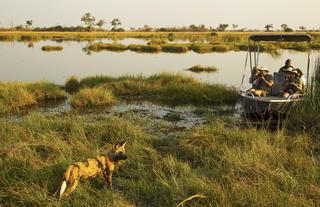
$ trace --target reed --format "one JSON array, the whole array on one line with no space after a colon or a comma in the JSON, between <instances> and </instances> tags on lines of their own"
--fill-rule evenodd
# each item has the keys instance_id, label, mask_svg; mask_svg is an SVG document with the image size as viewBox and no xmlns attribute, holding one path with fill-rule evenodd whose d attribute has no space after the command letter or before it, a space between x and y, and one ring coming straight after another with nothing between
<instances>
[{"instance_id":1,"label":"reed","mask_svg":"<svg viewBox=\"0 0 320 207\"><path fill-rule=\"evenodd\" d=\"M160 73L148 77L138 76L122 76L118 78L114 78L106 76L87 77L80 81L80 87L84 88L89 87L102 87L112 91L117 97L119 96L125 98L148 100L158 102L175 105L194 104L208 105L209 104L234 103L237 98L237 94L234 88L218 84L201 83L194 78L190 76L180 74Z\"/></svg>"},{"instance_id":2,"label":"reed","mask_svg":"<svg viewBox=\"0 0 320 207\"><path fill-rule=\"evenodd\" d=\"M82 107L80 108L86 107L101 106L106 105L110 105L116 102L118 102L117 101L112 92L109 90L104 89L100 88L86 88L82 89L78 92L70 96L70 101L72 106L75 107Z\"/></svg>"},{"instance_id":3,"label":"reed","mask_svg":"<svg viewBox=\"0 0 320 207\"><path fill-rule=\"evenodd\" d=\"M26 82L0 82L0 110L0 114L16 112L24 108L29 106L34 105L42 101L49 100L53 100L64 99L66 96L65 92L58 86L54 84L44 81L39 82L30 83Z\"/></svg>"}]
</instances>

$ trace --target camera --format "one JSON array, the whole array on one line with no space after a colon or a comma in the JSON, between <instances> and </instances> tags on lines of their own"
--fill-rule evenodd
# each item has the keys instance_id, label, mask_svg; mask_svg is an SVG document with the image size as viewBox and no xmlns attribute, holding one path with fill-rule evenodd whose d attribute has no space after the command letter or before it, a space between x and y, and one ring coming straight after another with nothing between
<instances>
[{"instance_id":1,"label":"camera","mask_svg":"<svg viewBox=\"0 0 320 207\"><path fill-rule=\"evenodd\" d=\"M260 78L264 75L261 73L260 73L258 74L258 78Z\"/></svg>"}]
</instances>

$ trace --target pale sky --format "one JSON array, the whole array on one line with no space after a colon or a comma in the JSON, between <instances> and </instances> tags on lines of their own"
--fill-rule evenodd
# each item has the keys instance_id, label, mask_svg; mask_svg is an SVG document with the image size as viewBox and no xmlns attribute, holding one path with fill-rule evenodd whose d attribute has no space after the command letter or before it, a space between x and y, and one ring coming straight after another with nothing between
<instances>
[{"instance_id":1,"label":"pale sky","mask_svg":"<svg viewBox=\"0 0 320 207\"><path fill-rule=\"evenodd\" d=\"M304 26L310 29L320 29L320 0L218 0L143 0L0 0L0 27L16 26L21 24L25 25L26 20L33 20L33 26L45 27L59 25L68 26L85 25L79 20L84 13L89 12L98 19L104 19L108 24L103 27L109 29L111 28L110 21L115 18L119 18L122 23L122 27L126 29L133 27L137 28L147 24L152 27L171 26L188 26L192 24L203 24L209 27L216 27L221 23L229 24L231 29L231 24L238 24L239 28L258 29L263 29L266 24L273 24L275 29L280 29L280 24L285 24L294 29L298 29L299 26Z\"/></svg>"}]
</instances>

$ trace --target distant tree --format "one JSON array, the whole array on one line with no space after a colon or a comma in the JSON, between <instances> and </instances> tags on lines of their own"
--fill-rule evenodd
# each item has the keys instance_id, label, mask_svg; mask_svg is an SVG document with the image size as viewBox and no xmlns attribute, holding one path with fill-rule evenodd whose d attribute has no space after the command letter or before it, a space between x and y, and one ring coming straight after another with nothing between
<instances>
[{"instance_id":1,"label":"distant tree","mask_svg":"<svg viewBox=\"0 0 320 207\"><path fill-rule=\"evenodd\" d=\"M283 30L286 32L291 32L295 31L291 28L287 27L287 28Z\"/></svg>"},{"instance_id":2,"label":"distant tree","mask_svg":"<svg viewBox=\"0 0 320 207\"><path fill-rule=\"evenodd\" d=\"M301 31L305 31L306 29L306 27L304 26L299 26L299 28Z\"/></svg>"},{"instance_id":3,"label":"distant tree","mask_svg":"<svg viewBox=\"0 0 320 207\"><path fill-rule=\"evenodd\" d=\"M106 22L102 19L101 19L95 24L100 27L101 30L102 27Z\"/></svg>"},{"instance_id":4,"label":"distant tree","mask_svg":"<svg viewBox=\"0 0 320 207\"><path fill-rule=\"evenodd\" d=\"M273 29L273 24L268 24L263 28L265 28L268 33L272 27Z\"/></svg>"},{"instance_id":5,"label":"distant tree","mask_svg":"<svg viewBox=\"0 0 320 207\"><path fill-rule=\"evenodd\" d=\"M116 31L117 30L117 26L120 25L121 25L121 23L119 19L117 18L114 19L110 22L113 27L112 30Z\"/></svg>"},{"instance_id":6,"label":"distant tree","mask_svg":"<svg viewBox=\"0 0 320 207\"><path fill-rule=\"evenodd\" d=\"M239 26L236 24L232 24L233 30L237 30L235 29Z\"/></svg>"},{"instance_id":7,"label":"distant tree","mask_svg":"<svg viewBox=\"0 0 320 207\"><path fill-rule=\"evenodd\" d=\"M32 20L27 20L26 23L26 27L28 27L28 28L32 26L33 22Z\"/></svg>"},{"instance_id":8,"label":"distant tree","mask_svg":"<svg viewBox=\"0 0 320 207\"><path fill-rule=\"evenodd\" d=\"M219 31L225 31L226 29L229 25L230 24L219 24L218 28L216 29Z\"/></svg>"},{"instance_id":9,"label":"distant tree","mask_svg":"<svg viewBox=\"0 0 320 207\"><path fill-rule=\"evenodd\" d=\"M189 29L192 31L196 31L197 30L197 26L194 24L193 24L189 26Z\"/></svg>"},{"instance_id":10,"label":"distant tree","mask_svg":"<svg viewBox=\"0 0 320 207\"><path fill-rule=\"evenodd\" d=\"M281 28L285 31L288 27L288 25L286 24L281 24Z\"/></svg>"},{"instance_id":11,"label":"distant tree","mask_svg":"<svg viewBox=\"0 0 320 207\"><path fill-rule=\"evenodd\" d=\"M92 31L95 20L95 17L90 14L91 13L87 13L85 14L81 17L81 21L82 21L86 24L89 31Z\"/></svg>"}]
</instances>

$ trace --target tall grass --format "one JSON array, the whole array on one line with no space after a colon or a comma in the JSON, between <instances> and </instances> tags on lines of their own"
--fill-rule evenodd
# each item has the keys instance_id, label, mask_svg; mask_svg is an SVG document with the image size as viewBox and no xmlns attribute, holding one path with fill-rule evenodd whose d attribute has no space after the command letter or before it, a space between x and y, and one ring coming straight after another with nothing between
<instances>
[{"instance_id":1,"label":"tall grass","mask_svg":"<svg viewBox=\"0 0 320 207\"><path fill-rule=\"evenodd\" d=\"M316 140L319 141L318 135L320 131L320 58L319 56L315 62L315 66L314 73L311 79L311 83L308 89L307 94L303 99L303 100L295 112L290 115L288 122L288 128L293 131L303 131L310 134L315 136Z\"/></svg>"},{"instance_id":2,"label":"tall grass","mask_svg":"<svg viewBox=\"0 0 320 207\"><path fill-rule=\"evenodd\" d=\"M78 92L70 96L71 105L74 107L88 107L99 106L108 105L112 104L116 102L116 100L112 92L109 90L104 89L100 88L86 88L82 89Z\"/></svg>"},{"instance_id":3,"label":"tall grass","mask_svg":"<svg viewBox=\"0 0 320 207\"><path fill-rule=\"evenodd\" d=\"M15 112L25 107L33 105L45 100L53 100L62 99L66 97L65 92L58 86L54 84L44 81L39 82L30 83L26 82L0 82L0 114Z\"/></svg>"},{"instance_id":4,"label":"tall grass","mask_svg":"<svg viewBox=\"0 0 320 207\"><path fill-rule=\"evenodd\" d=\"M89 50L91 50L97 52L104 50L113 51L124 51L128 49L127 46L123 45L123 44L107 43L97 43L93 44L89 46Z\"/></svg>"},{"instance_id":5,"label":"tall grass","mask_svg":"<svg viewBox=\"0 0 320 207\"><path fill-rule=\"evenodd\" d=\"M9 206L176 206L184 200L186 206L284 206L319 206L320 178L319 172L320 168L312 154L312 145L309 137L302 135L287 136L282 132L269 132L264 130L231 128L227 129L223 122L213 121L204 126L195 128L191 131L186 131L177 138L168 138L164 139L151 134L149 130L150 122L145 119L140 119L133 115L126 115L121 118L114 116L107 117L101 116L94 117L87 115L82 116L69 114L64 117L36 115L24 118L18 124L7 121L0 125L1 162L0 169L0 178L1 194L0 205ZM128 139L128 143L126 147L129 158L116 167L113 178L113 184L114 190L103 189L105 182L102 177L89 180L82 180L76 189L69 197L58 201L54 194L60 185L66 168L73 162L82 160L107 152L116 141L124 138Z\"/></svg>"},{"instance_id":6,"label":"tall grass","mask_svg":"<svg viewBox=\"0 0 320 207\"><path fill-rule=\"evenodd\" d=\"M116 96L120 96L126 98L133 98L146 99L163 102L169 104L179 105L182 104L207 104L230 103L234 103L238 97L234 88L233 88L218 84L214 84L202 83L190 76L179 74L161 73L147 77L139 76L123 76L116 78L105 76L88 77L81 80L80 85L82 88L99 86L113 91Z\"/></svg>"}]
</instances>

